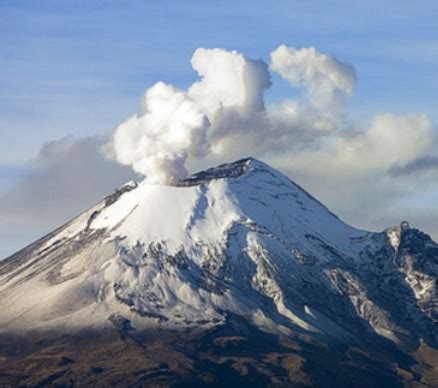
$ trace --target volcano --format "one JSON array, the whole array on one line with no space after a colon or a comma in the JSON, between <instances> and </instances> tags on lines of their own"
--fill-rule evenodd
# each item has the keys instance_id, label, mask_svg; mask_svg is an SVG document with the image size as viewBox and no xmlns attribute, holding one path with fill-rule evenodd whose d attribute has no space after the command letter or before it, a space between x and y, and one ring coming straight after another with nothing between
<instances>
[{"instance_id":1,"label":"volcano","mask_svg":"<svg viewBox=\"0 0 438 388\"><path fill-rule=\"evenodd\" d=\"M346 224L304 189L276 170L256 159L247 158L197 173L172 185L150 185L147 181L127 183L95 206L38 241L0 262L0 383L28 385L86 385L90 384L146 386L221 386L227 384L258 386L438 386L438 298L436 288L438 269L438 246L428 235L404 223L379 233L360 230Z\"/></svg>"}]
</instances>

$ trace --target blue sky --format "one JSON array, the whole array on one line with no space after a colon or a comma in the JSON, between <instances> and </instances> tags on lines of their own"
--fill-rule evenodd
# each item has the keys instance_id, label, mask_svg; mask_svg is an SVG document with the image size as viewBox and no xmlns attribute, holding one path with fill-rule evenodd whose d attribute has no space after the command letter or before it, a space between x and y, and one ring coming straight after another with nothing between
<instances>
[{"instance_id":1,"label":"blue sky","mask_svg":"<svg viewBox=\"0 0 438 388\"><path fill-rule=\"evenodd\" d=\"M189 63L192 54L197 47L235 49L252 58L262 58L269 63L269 53L281 43L299 48L313 46L321 52L330 54L354 65L358 78L356 90L350 102L349 119L352 124L366 125L373 115L386 112L398 114L425 113L437 129L438 49L438 1L424 1L419 2L404 1L282 1L169 1L27 0L0 0L0 192L8 190L27 176L34 160L47 142L56 141L68 135L81 138L109 131L138 110L140 98L145 89L161 79L184 89L198 77ZM438 236L438 226L432 219L430 208L436 202L437 188L430 183L420 194L405 198L405 206L423 211L426 226L434 225ZM284 80L274 73L274 85L266 94L267 102L277 102L294 93ZM15 237L16 242L4 251L10 252L21 244L23 239ZM38 236L44 229L28 233L28 240ZM325 200L323 188L317 194ZM334 210L342 212L333 200ZM385 219L375 227L388 224ZM352 214L351 209L344 214Z\"/></svg>"},{"instance_id":2,"label":"blue sky","mask_svg":"<svg viewBox=\"0 0 438 388\"><path fill-rule=\"evenodd\" d=\"M436 121L436 88L438 84L438 39L436 27L438 3L434 1L422 1L420 6L408 1L274 1L221 1L216 3L199 1L45 1L0 0L0 43L2 48L0 56L0 132L3 138L0 158L2 167L22 162L34 155L45 141L55 139L68 133L81 136L110 129L136 110L141 92L157 80L164 80L182 87L188 85L196 77L188 62L196 47L221 47L241 51L251 57L269 59L269 52L280 43L298 47L314 46L320 51L330 53L355 65L358 75L358 86L350 109L354 120L365 120L371 112L387 111L398 112L426 112ZM279 83L266 96L273 101L291 91Z\"/></svg>"}]
</instances>

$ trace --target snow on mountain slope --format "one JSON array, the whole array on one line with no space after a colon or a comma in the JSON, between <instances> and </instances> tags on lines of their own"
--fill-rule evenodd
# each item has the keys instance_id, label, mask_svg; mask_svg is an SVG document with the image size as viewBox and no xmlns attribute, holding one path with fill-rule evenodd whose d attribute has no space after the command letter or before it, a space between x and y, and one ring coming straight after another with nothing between
<instances>
[{"instance_id":1,"label":"snow on mountain slope","mask_svg":"<svg viewBox=\"0 0 438 388\"><path fill-rule=\"evenodd\" d=\"M357 231L343 223L318 202L287 178L257 160L247 160L242 162L246 167L245 175L231 179L212 179L205 184L185 186L167 186L151 185L144 183L124 196L112 206L105 209L90 223L93 229L110 229L112 236L126 236L128 245L134 245L139 241L146 245L158 241L166 241L170 250L174 252L182 247L188 248L198 241L215 244L223 242L223 234L234 224L255 224L284 241L301 240L305 244L304 233L313 233L318 237L335 243L341 248L348 250L351 244L351 238L361 236L363 232Z\"/></svg>"},{"instance_id":2,"label":"snow on mountain slope","mask_svg":"<svg viewBox=\"0 0 438 388\"><path fill-rule=\"evenodd\" d=\"M438 271L438 247L429 237L414 229L389 229L383 233L364 232L346 225L319 202L282 174L259 161L249 158L201 172L170 186L129 183L88 211L0 264L0 331L56 328L60 330L111 325L119 319L128 320L136 328L157 327L193 327L206 328L225 323L230 314L242 316L264 330L289 335L296 334L345 342L363 341L367 338L386 338L401 346L412 346L420 340L437 344L437 312L436 278Z\"/></svg>"}]
</instances>

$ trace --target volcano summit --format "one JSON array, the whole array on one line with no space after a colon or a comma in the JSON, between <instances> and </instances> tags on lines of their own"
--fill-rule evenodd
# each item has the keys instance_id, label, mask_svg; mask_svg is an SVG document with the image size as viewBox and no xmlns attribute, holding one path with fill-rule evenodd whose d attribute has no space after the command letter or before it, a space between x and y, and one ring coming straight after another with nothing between
<instances>
[{"instance_id":1,"label":"volcano summit","mask_svg":"<svg viewBox=\"0 0 438 388\"><path fill-rule=\"evenodd\" d=\"M217 385L228 383L257 385L336 386L433 386L438 384L438 300L436 286L438 271L438 246L429 236L405 223L378 233L359 230L346 224L297 184L263 162L248 158L197 173L171 186L132 182L124 185L91 209L0 263L0 384L89 384L100 383L118 385Z\"/></svg>"}]
</instances>

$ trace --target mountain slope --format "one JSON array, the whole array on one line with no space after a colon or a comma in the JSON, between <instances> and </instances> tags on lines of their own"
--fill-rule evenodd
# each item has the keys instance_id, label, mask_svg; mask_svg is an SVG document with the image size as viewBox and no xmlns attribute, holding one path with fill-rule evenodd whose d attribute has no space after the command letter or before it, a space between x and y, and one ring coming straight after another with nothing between
<instances>
[{"instance_id":1,"label":"mountain slope","mask_svg":"<svg viewBox=\"0 0 438 388\"><path fill-rule=\"evenodd\" d=\"M368 350L398 363L407 354L423 351L432 352L438 347L438 302L436 288L438 269L438 245L423 233L404 224L380 233L361 231L347 225L299 186L262 162L249 158L201 172L170 186L129 183L94 207L54 232L0 263L0 333L50 332L59 334L115 328L124 332L160 330L196 332L195 338L231 326L240 335L248 330L289 340L332 347L347 346Z\"/></svg>"}]
</instances>

